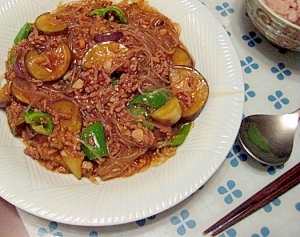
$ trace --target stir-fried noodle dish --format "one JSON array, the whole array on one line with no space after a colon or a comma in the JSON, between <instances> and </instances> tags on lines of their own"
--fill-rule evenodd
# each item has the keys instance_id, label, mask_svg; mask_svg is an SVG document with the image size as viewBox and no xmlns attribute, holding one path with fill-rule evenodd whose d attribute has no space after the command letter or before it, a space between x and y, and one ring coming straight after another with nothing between
<instances>
[{"instance_id":1,"label":"stir-fried noodle dish","mask_svg":"<svg viewBox=\"0 0 300 237\"><path fill-rule=\"evenodd\" d=\"M124 1L116 4L107 0L84 0L59 5L56 10L39 15L33 23L26 22L16 36L9 51L0 96L0 106L5 111L10 129L13 135L22 139L26 145L24 151L28 155L50 170L61 173L73 173L78 180L85 176L94 182L98 176L102 181L118 177L126 177L145 170L149 167L159 165L175 154L177 149L184 141L206 102L209 91L207 81L194 67L194 62L188 50L179 39L180 26L152 7L145 1Z\"/></svg>"}]
</instances>

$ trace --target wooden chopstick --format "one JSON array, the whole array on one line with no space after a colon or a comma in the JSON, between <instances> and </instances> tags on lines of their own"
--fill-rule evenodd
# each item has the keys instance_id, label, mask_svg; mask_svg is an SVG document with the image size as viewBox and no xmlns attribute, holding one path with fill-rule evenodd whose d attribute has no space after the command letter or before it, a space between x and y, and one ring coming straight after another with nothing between
<instances>
[{"instance_id":1,"label":"wooden chopstick","mask_svg":"<svg viewBox=\"0 0 300 237\"><path fill-rule=\"evenodd\" d=\"M213 232L212 237L220 233L238 222L253 213L267 204L273 200L286 192L295 186L300 183L300 162L298 164L273 181L241 204L228 214L222 218L203 232L204 235L212 231L221 226L222 227Z\"/></svg>"},{"instance_id":2,"label":"wooden chopstick","mask_svg":"<svg viewBox=\"0 0 300 237\"><path fill-rule=\"evenodd\" d=\"M300 170L300 163L273 181L241 204L232 211L217 222L206 230L203 232L206 233L210 232L216 228L229 220L235 216L251 206L260 201L263 196L267 196L274 191L274 186L278 186L280 187L285 185L282 185L288 183L289 180L293 178L293 174L298 171L299 174Z\"/></svg>"},{"instance_id":3,"label":"wooden chopstick","mask_svg":"<svg viewBox=\"0 0 300 237\"><path fill-rule=\"evenodd\" d=\"M228 222L227 222L221 227L215 231L213 232L211 236L215 236L220 233L227 229L238 222L250 215L261 208L266 205L270 202L295 186L300 183L300 176L294 179L289 182L289 185L283 186L282 188L276 189L276 191L269 196L259 202L258 202L238 215L233 218Z\"/></svg>"}]
</instances>

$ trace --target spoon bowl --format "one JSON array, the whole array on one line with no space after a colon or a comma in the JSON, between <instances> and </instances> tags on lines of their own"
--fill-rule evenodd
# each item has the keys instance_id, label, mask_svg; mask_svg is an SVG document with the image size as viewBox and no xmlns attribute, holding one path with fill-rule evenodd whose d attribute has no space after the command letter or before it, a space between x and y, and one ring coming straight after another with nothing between
<instances>
[{"instance_id":1,"label":"spoon bowl","mask_svg":"<svg viewBox=\"0 0 300 237\"><path fill-rule=\"evenodd\" d=\"M279 115L252 115L244 118L240 128L238 137L242 145L245 149L247 153L256 160L264 164L271 165L280 165L284 163L289 159L292 152L295 131L298 125L300 114L300 108L294 112L289 114Z\"/></svg>"}]
</instances>

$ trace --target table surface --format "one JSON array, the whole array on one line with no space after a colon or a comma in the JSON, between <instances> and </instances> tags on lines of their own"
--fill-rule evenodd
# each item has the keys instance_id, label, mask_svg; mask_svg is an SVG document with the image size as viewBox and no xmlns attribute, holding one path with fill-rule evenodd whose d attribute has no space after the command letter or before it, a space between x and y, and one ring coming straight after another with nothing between
<instances>
[{"instance_id":1,"label":"table surface","mask_svg":"<svg viewBox=\"0 0 300 237\"><path fill-rule=\"evenodd\" d=\"M33 236L75 236L99 237L106 236L145 236L149 237L170 236L202 236L202 232L210 225L230 211L260 189L300 161L300 129L298 128L295 135L293 152L289 161L283 165L277 166L267 166L259 164L248 157L238 141L236 140L222 165L208 182L200 189L191 196L176 206L162 213L131 223L116 226L96 227L88 227L72 226L41 219L16 208L0 198L0 236L18 236L22 237ZM245 11L242 0L203 0L202 3L208 8L224 27L228 33L236 49L241 65L244 77L245 95L244 115L259 114L281 114L291 112L300 107L300 53L279 49L268 42L252 25ZM219 235L219 237L283 237L300 236L300 185L274 200L258 211Z\"/></svg>"}]
</instances>

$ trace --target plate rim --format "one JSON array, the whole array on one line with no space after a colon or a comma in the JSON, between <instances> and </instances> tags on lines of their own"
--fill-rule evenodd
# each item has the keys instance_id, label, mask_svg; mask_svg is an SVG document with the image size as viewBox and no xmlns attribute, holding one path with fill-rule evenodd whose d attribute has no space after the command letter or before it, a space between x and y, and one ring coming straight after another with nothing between
<instances>
[{"instance_id":1,"label":"plate rim","mask_svg":"<svg viewBox=\"0 0 300 237\"><path fill-rule=\"evenodd\" d=\"M162 208L156 207L156 211L145 212L145 214L141 216L134 216L130 218L129 217L132 213L126 217L113 218L116 220L112 220L104 219L106 220L96 219L92 220L92 219L87 222L84 221L84 218L80 218L78 221L76 218L71 218L70 220L57 218L57 216L53 217L49 217L47 214L43 214L39 211L35 211L26 205L24 206L25 201L20 198L17 200L13 199L15 194L11 193L4 187L2 187L0 182L0 196L4 199L22 210L39 217L53 221L57 221L61 223L82 226L105 226L112 225L123 224L139 220L145 218L149 216L158 214L165 211L181 202L186 199L204 185L214 174L220 167L226 158L225 154L224 158L214 162L211 166L210 174L206 176L196 184L196 182L191 182L188 192L180 198L178 200L174 200L170 202L166 202ZM233 130L233 132L236 136L238 132L240 122L242 121L243 110L244 106L244 89L243 85L244 85L242 70L241 67L238 73L241 78L240 82L234 85L239 89L241 94L239 99L235 98L239 102L242 98L242 102L236 111L236 115L240 117L238 124ZM202 11L207 11L206 13L210 15L216 22L218 28L215 30L219 30L227 37L226 42L232 51L231 58L234 58L236 62L235 63L239 62L237 53L233 44L229 36L225 34L226 32L225 30L217 20L213 14L203 5ZM180 3L187 2L201 4L203 4L197 0L180 0ZM228 153L236 137L231 137L231 145L228 145ZM31 158L27 158L27 162L34 162ZM148 173L150 170L147 170Z\"/></svg>"}]
</instances>

